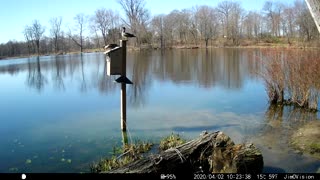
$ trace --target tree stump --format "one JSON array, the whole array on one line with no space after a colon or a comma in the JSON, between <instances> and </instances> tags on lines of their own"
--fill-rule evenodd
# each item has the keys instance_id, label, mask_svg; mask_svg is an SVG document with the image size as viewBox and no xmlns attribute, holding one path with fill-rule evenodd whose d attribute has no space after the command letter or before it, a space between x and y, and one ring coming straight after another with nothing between
<instances>
[{"instance_id":1,"label":"tree stump","mask_svg":"<svg viewBox=\"0 0 320 180\"><path fill-rule=\"evenodd\" d=\"M181 145L174 148L171 148L158 154L148 156L148 157L135 161L124 166L107 172L101 172L104 173L178 173L188 174L201 173L261 173L263 169L263 158L261 152L252 144L241 144L235 145L233 141L226 135L222 132L218 132L208 133L204 133L198 138Z\"/></svg>"}]
</instances>

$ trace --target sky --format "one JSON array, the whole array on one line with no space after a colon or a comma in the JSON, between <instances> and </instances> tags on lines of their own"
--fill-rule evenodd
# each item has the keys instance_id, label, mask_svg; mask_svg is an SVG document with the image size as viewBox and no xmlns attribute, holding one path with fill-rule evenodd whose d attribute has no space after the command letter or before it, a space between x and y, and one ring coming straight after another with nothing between
<instances>
[{"instance_id":1,"label":"sky","mask_svg":"<svg viewBox=\"0 0 320 180\"><path fill-rule=\"evenodd\" d=\"M1 22L0 31L0 43L5 43L11 40L24 41L23 32L25 25L31 25L33 21L37 19L46 29L45 35L49 37L50 25L49 20L54 17L62 17L62 29L66 30L70 27L72 27L74 22L73 17L79 13L83 13L87 15L93 15L96 9L102 8L111 9L118 12L121 16L123 13L121 7L116 0L0 0L0 24ZM167 14L175 9L180 10L190 8L196 6L206 5L214 7L224 0L145 0L146 4L146 8L150 10L151 15L163 14ZM230 0L233 1L239 1L244 9L260 11L262 8L265 1L263 0ZM271 0L274 1L280 1L287 4L291 3L295 0Z\"/></svg>"}]
</instances>

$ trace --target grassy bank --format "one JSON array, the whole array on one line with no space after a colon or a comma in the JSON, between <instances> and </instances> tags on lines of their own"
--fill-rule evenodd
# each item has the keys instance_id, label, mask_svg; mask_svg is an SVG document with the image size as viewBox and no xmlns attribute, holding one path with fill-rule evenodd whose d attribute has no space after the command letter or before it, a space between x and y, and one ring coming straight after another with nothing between
<instances>
[{"instance_id":1,"label":"grassy bank","mask_svg":"<svg viewBox=\"0 0 320 180\"><path fill-rule=\"evenodd\" d=\"M141 159L144 157L145 153L149 152L154 144L149 142L139 142L131 144L126 144L122 147L114 147L114 149L111 157L103 158L99 161L98 162L94 162L90 167L91 172L93 173L106 172L116 168L118 168L137 160ZM162 139L161 140L159 144L159 150L161 151L165 151L165 150L185 143L187 141L186 140L182 138L177 134L172 134Z\"/></svg>"}]
</instances>

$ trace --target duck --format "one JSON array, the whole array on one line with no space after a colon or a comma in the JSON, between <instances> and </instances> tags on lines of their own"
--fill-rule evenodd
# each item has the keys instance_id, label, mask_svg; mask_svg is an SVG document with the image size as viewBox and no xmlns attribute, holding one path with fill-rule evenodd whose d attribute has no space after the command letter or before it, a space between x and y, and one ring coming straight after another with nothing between
<instances>
[{"instance_id":1,"label":"duck","mask_svg":"<svg viewBox=\"0 0 320 180\"><path fill-rule=\"evenodd\" d=\"M124 27L122 27L123 31L122 29L122 35L121 33L122 37L127 38L129 38L136 37L136 36L130 33L125 32L126 28Z\"/></svg>"}]
</instances>

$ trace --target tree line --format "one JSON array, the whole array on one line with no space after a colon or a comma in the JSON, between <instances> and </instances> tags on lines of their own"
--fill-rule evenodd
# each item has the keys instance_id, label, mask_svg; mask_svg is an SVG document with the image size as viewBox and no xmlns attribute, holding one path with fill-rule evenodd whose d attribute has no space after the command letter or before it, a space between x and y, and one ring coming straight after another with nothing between
<instances>
[{"instance_id":1,"label":"tree line","mask_svg":"<svg viewBox=\"0 0 320 180\"><path fill-rule=\"evenodd\" d=\"M54 17L49 20L50 26L48 36L43 35L47 29L38 20L34 20L31 24L26 25L23 32L26 41L10 41L0 44L0 58L24 55L41 54L49 54L54 53L59 54L76 51L82 52L86 49L98 49L109 43L116 43L120 37L120 27L125 26L137 37L132 45L136 47L149 47L166 48L189 45L196 46L231 46L246 45L249 43L267 42L276 43L281 40L285 39L286 43L290 44L295 41L308 42L319 39L319 33L307 7L303 0L297 0L292 4L284 4L280 2L275 2L270 0L266 1L260 11L246 11L239 2L230 1L228 0L219 2L216 7L204 5L181 10L174 10L168 14L163 14L152 16L146 6L145 0L117 0L124 12L125 17L121 17L117 12L110 9L102 8L98 9L91 15L86 15L82 13L75 15L74 20L74 26L67 29L62 29L63 21L63 17Z\"/></svg>"}]
</instances>

